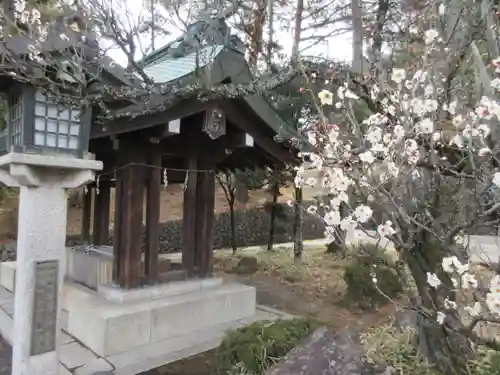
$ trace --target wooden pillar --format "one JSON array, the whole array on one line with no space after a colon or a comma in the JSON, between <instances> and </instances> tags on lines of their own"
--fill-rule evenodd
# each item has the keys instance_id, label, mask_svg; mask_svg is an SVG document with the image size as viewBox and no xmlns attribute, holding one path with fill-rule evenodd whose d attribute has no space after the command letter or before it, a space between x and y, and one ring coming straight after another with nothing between
<instances>
[{"instance_id":1,"label":"wooden pillar","mask_svg":"<svg viewBox=\"0 0 500 375\"><path fill-rule=\"evenodd\" d=\"M196 172L202 170L213 170L214 164L212 154L204 151L209 149L207 142L211 142L206 135L201 132L201 128L192 127L191 132L188 136L187 159L186 167L189 171L187 187L184 196L183 241L183 266L191 275L196 274L202 277L210 276L212 272L213 229L215 192L215 177L214 172Z\"/></svg>"},{"instance_id":2,"label":"wooden pillar","mask_svg":"<svg viewBox=\"0 0 500 375\"><path fill-rule=\"evenodd\" d=\"M90 243L90 228L91 224L92 206L92 188L89 187L83 197L82 218L82 225L81 234L83 243Z\"/></svg>"},{"instance_id":3,"label":"wooden pillar","mask_svg":"<svg viewBox=\"0 0 500 375\"><path fill-rule=\"evenodd\" d=\"M159 245L160 227L159 223L160 215L160 198L161 176L161 170L162 156L160 152L154 152L149 155L148 164L157 168L149 167L147 172L148 176L146 183L147 198L146 215L146 241L145 264L145 274L149 284L155 284L158 280L158 259Z\"/></svg>"},{"instance_id":4,"label":"wooden pillar","mask_svg":"<svg viewBox=\"0 0 500 375\"><path fill-rule=\"evenodd\" d=\"M187 185L184 193L183 212L183 238L182 261L183 268L186 270L189 276L193 275L195 271L195 263L196 237L194 233L197 223L196 217L197 201L197 185L198 173L193 171L198 170L198 162L195 149L191 148L187 159L186 168L193 172L187 172Z\"/></svg>"},{"instance_id":5,"label":"wooden pillar","mask_svg":"<svg viewBox=\"0 0 500 375\"><path fill-rule=\"evenodd\" d=\"M199 273L199 277L207 277L212 275L213 267L213 234L214 214L215 192L215 181L214 166L210 159L210 155L206 155L198 164L200 170L211 170L207 172L198 173L197 190L197 210L195 235L196 239L195 266Z\"/></svg>"},{"instance_id":6,"label":"wooden pillar","mask_svg":"<svg viewBox=\"0 0 500 375\"><path fill-rule=\"evenodd\" d=\"M121 224L123 201L123 190L122 186L124 181L124 169L118 169L115 174L115 212L114 216L113 239L113 269L112 273L113 281L115 285L120 285L120 265L122 262L121 244L121 240L122 222ZM122 165L120 164L116 167L118 168Z\"/></svg>"},{"instance_id":7,"label":"wooden pillar","mask_svg":"<svg viewBox=\"0 0 500 375\"><path fill-rule=\"evenodd\" d=\"M122 288L130 289L139 287L141 283L142 271L141 257L142 243L143 194L144 188L144 166L138 165L129 165L120 170L117 174L116 187L116 210L114 248L115 259L114 268L114 281ZM126 165L130 163L145 163L141 153L129 147L122 155L121 165Z\"/></svg>"},{"instance_id":8,"label":"wooden pillar","mask_svg":"<svg viewBox=\"0 0 500 375\"><path fill-rule=\"evenodd\" d=\"M110 181L100 181L99 186L99 190L97 193L97 188L95 189L94 200L94 209L93 232L93 245L107 245L109 242L110 230L109 232L110 216L110 208L111 190Z\"/></svg>"}]
</instances>

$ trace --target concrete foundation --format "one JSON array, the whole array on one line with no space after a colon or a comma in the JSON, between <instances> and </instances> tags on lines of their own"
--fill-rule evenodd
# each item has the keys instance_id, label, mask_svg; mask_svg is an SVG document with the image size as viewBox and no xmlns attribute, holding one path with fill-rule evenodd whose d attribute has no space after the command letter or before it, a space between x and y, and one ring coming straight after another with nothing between
<instances>
[{"instance_id":1,"label":"concrete foundation","mask_svg":"<svg viewBox=\"0 0 500 375\"><path fill-rule=\"evenodd\" d=\"M62 295L62 304L63 328L99 356L104 357L133 353L141 348L161 343L172 342L172 350L189 351L196 342L199 332L213 330L217 331L217 327L229 327L239 321L252 318L256 312L256 293L255 288L239 284L224 284L221 278L197 279L161 284L133 290L124 290L103 282L108 278L98 278L103 262L98 256L68 250L68 263ZM9 291L14 292L12 282L15 278L16 270L16 262L5 262L0 264L0 285ZM78 282L74 281L74 276L89 276L85 278L78 278ZM96 289L83 285L84 280ZM108 259L105 255L104 262Z\"/></svg>"},{"instance_id":2,"label":"concrete foundation","mask_svg":"<svg viewBox=\"0 0 500 375\"><path fill-rule=\"evenodd\" d=\"M130 292L129 296L122 291L110 288L100 293L75 283L67 282L64 289L63 309L68 312L68 324L67 331L100 356L106 357L128 352L144 346L171 340L180 342L176 350L182 349L182 337L191 335L205 329L251 317L255 314L255 288L237 284L224 285L216 281L208 285L206 280L184 282L172 282L158 294L159 288L150 292L147 288ZM187 286L193 290L189 292L181 292ZM191 342L185 342L186 347L194 344Z\"/></svg>"}]
</instances>

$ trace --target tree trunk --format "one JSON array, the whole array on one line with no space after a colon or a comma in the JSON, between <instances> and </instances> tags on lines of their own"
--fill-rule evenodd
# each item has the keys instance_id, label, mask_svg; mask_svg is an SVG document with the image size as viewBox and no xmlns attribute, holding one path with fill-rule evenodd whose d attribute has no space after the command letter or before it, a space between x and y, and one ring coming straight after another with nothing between
<instances>
[{"instance_id":1,"label":"tree trunk","mask_svg":"<svg viewBox=\"0 0 500 375\"><path fill-rule=\"evenodd\" d=\"M259 56L262 52L263 31L266 18L266 0L253 0L252 5L252 18L251 22L248 26L247 45L247 58L248 64L254 74L257 72L257 65Z\"/></svg>"},{"instance_id":2,"label":"tree trunk","mask_svg":"<svg viewBox=\"0 0 500 375\"><path fill-rule=\"evenodd\" d=\"M325 253L330 254L339 254L344 252L346 248L346 240L344 231L340 229L340 226L336 227L336 228L334 241L327 245ZM339 207L340 214L341 218L347 216L345 212L345 204L341 203Z\"/></svg>"},{"instance_id":3,"label":"tree trunk","mask_svg":"<svg viewBox=\"0 0 500 375\"><path fill-rule=\"evenodd\" d=\"M231 237L231 246L233 254L237 253L236 234L235 216L234 207L234 201L231 201L229 205L230 213L230 217Z\"/></svg>"},{"instance_id":4,"label":"tree trunk","mask_svg":"<svg viewBox=\"0 0 500 375\"><path fill-rule=\"evenodd\" d=\"M353 72L359 75L363 75L363 28L362 9L361 0L352 0L351 3L352 23L353 33L353 39L352 46L353 50L352 61L352 68Z\"/></svg>"},{"instance_id":5,"label":"tree trunk","mask_svg":"<svg viewBox=\"0 0 500 375\"><path fill-rule=\"evenodd\" d=\"M272 188L272 203L270 213L270 223L268 243L267 250L270 251L272 250L274 243L274 238L276 222L276 218L277 204L279 192L279 184L277 183L276 182Z\"/></svg>"},{"instance_id":6,"label":"tree trunk","mask_svg":"<svg viewBox=\"0 0 500 375\"><path fill-rule=\"evenodd\" d=\"M302 259L303 247L302 227L303 217L303 195L302 188L295 187L295 204L293 229L294 239L294 257L295 261L299 261Z\"/></svg>"},{"instance_id":7,"label":"tree trunk","mask_svg":"<svg viewBox=\"0 0 500 375\"><path fill-rule=\"evenodd\" d=\"M468 361L473 358L473 353L468 339L464 335L446 328L438 323L434 318L430 318L423 314L418 314L417 321L417 339L419 348L422 354L426 356L431 363L435 364L436 368L444 374L453 374L462 375L469 374L467 367ZM440 254L430 254L435 251L440 252L439 248L423 243L406 254L406 261L417 287L420 299L419 304L428 311L435 311L437 306L439 310L444 311L443 303L446 298L455 298L448 292L451 281L447 275L442 272L439 262L433 261L433 259L441 259ZM427 272L436 273L446 287L439 287L435 290L428 285L427 278ZM454 313L447 312L447 322L454 327L463 327L459 314L456 310Z\"/></svg>"},{"instance_id":8,"label":"tree trunk","mask_svg":"<svg viewBox=\"0 0 500 375\"><path fill-rule=\"evenodd\" d=\"M302 18L304 7L304 0L297 0L295 16L294 35L292 48L291 55L292 64L294 65L298 62L299 58L299 46L301 37L302 27Z\"/></svg>"},{"instance_id":9,"label":"tree trunk","mask_svg":"<svg viewBox=\"0 0 500 375\"><path fill-rule=\"evenodd\" d=\"M272 59L274 42L274 0L267 0L267 12L268 24L267 28L268 30L268 41L266 55L266 60L268 65L268 69L273 72L273 63Z\"/></svg>"}]
</instances>

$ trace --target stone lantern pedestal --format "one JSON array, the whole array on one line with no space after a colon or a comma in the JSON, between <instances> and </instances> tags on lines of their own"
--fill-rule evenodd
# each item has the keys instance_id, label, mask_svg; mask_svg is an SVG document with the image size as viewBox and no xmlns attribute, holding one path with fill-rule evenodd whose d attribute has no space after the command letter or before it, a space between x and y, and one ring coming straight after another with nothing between
<instances>
[{"instance_id":1,"label":"stone lantern pedestal","mask_svg":"<svg viewBox=\"0 0 500 375\"><path fill-rule=\"evenodd\" d=\"M67 198L66 189L78 187L93 180L96 170L102 170L102 163L94 160L81 159L33 154L11 153L0 157L0 182L8 186L20 188L15 292L12 375L58 375L59 360L57 343L60 327L60 299L65 263L65 249L67 214Z\"/></svg>"}]
</instances>

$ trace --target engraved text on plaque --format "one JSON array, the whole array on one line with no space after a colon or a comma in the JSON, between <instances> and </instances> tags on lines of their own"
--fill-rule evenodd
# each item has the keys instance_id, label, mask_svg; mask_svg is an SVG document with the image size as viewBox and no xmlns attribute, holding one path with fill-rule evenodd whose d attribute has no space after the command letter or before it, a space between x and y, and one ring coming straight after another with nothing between
<instances>
[{"instance_id":1,"label":"engraved text on plaque","mask_svg":"<svg viewBox=\"0 0 500 375\"><path fill-rule=\"evenodd\" d=\"M35 262L35 283L34 294L33 317L31 348L31 355L36 355L55 350L56 342L57 309L58 287L58 278L59 260L50 260L50 261Z\"/></svg>"}]
</instances>

